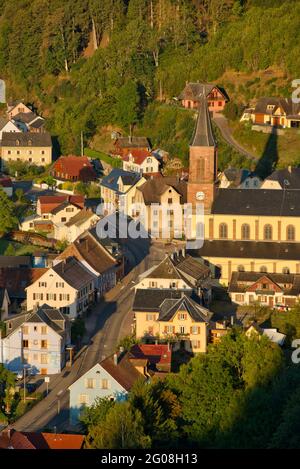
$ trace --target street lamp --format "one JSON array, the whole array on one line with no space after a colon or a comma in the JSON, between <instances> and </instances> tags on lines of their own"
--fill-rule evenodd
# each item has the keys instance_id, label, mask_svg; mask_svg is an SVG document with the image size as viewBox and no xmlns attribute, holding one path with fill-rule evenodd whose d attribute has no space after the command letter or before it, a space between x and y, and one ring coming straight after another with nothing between
<instances>
[{"instance_id":1,"label":"street lamp","mask_svg":"<svg viewBox=\"0 0 300 469\"><path fill-rule=\"evenodd\" d=\"M26 369L30 370L31 366L27 364L24 364L23 367L23 390L24 388L23 396L23 400L25 404L26 398Z\"/></svg>"}]
</instances>

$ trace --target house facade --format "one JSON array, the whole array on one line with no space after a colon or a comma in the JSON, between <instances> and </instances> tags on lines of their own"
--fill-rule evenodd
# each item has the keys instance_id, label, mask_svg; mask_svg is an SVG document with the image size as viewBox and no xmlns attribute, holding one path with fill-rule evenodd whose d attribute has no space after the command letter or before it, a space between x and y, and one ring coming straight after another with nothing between
<instances>
[{"instance_id":1,"label":"house facade","mask_svg":"<svg viewBox=\"0 0 300 469\"><path fill-rule=\"evenodd\" d=\"M140 379L145 381L148 376L141 372L132 364L128 353L116 353L97 364L77 380L69 387L70 395L69 402L70 414L70 420L71 424L76 424L83 410L94 403L96 398L108 398L113 400L122 401L126 399L128 393L135 382Z\"/></svg>"},{"instance_id":2,"label":"house facade","mask_svg":"<svg viewBox=\"0 0 300 469\"><path fill-rule=\"evenodd\" d=\"M271 308L275 307L283 310L288 309L294 306L299 302L300 290L300 274L280 273L267 273L263 272L233 272L231 278L228 289L231 298L235 303L243 305L250 305L254 303L258 303Z\"/></svg>"},{"instance_id":3,"label":"house facade","mask_svg":"<svg viewBox=\"0 0 300 469\"><path fill-rule=\"evenodd\" d=\"M90 270L92 274L96 276L95 285L96 293L99 300L105 293L114 288L117 282L117 277L119 265L115 258L100 242L90 231L86 231L67 247L57 258L58 261L65 259L72 256L82 263Z\"/></svg>"},{"instance_id":4,"label":"house facade","mask_svg":"<svg viewBox=\"0 0 300 469\"><path fill-rule=\"evenodd\" d=\"M144 175L151 174L155 174L159 173L160 164L156 157L148 151L136 149L131 151L130 153L122 158L123 162L123 170L128 171L134 172L138 174Z\"/></svg>"},{"instance_id":5,"label":"house facade","mask_svg":"<svg viewBox=\"0 0 300 469\"><path fill-rule=\"evenodd\" d=\"M75 182L79 181L86 182L95 181L97 178L97 176L93 166L88 157L84 156L76 156L71 155L67 156L61 156L54 164L51 170L51 173L54 178L59 181L68 181Z\"/></svg>"},{"instance_id":6,"label":"house facade","mask_svg":"<svg viewBox=\"0 0 300 469\"><path fill-rule=\"evenodd\" d=\"M184 349L193 353L205 353L207 349L207 345L209 336L209 325L212 314L210 311L195 301L198 298L186 291L174 290L147 289L147 290L138 289L136 291L133 309L135 315L136 335L138 339L146 338L155 340L156 339L175 342L174 349L179 348L183 345Z\"/></svg>"},{"instance_id":7,"label":"house facade","mask_svg":"<svg viewBox=\"0 0 300 469\"><path fill-rule=\"evenodd\" d=\"M202 95L206 98L209 111L214 112L218 112L223 111L226 103L229 99L224 91L214 84L208 83L187 83L184 89L178 98L181 102L183 107L193 109L197 109L199 105L200 98Z\"/></svg>"},{"instance_id":8,"label":"house facade","mask_svg":"<svg viewBox=\"0 0 300 469\"><path fill-rule=\"evenodd\" d=\"M219 188L229 188L250 189L259 189L262 185L262 181L260 177L254 173L247 169L237 169L231 167L222 172L219 178L220 181Z\"/></svg>"},{"instance_id":9,"label":"house facade","mask_svg":"<svg viewBox=\"0 0 300 469\"><path fill-rule=\"evenodd\" d=\"M46 166L52 162L52 143L50 134L48 132L40 133L26 133L2 132L2 167L4 170L6 162L21 161L39 166Z\"/></svg>"},{"instance_id":10,"label":"house facade","mask_svg":"<svg viewBox=\"0 0 300 469\"><path fill-rule=\"evenodd\" d=\"M14 102L8 103L7 108L7 113L8 117L10 120L14 118L14 116L15 116L20 113L32 113L32 109L21 101L16 101Z\"/></svg>"},{"instance_id":11,"label":"house facade","mask_svg":"<svg viewBox=\"0 0 300 469\"><path fill-rule=\"evenodd\" d=\"M294 103L291 98L262 97L258 101L254 109L249 109L248 115L250 115L249 120L251 120L254 124L274 127L293 128L299 128L300 124L300 108L298 103ZM245 116L243 120L247 120Z\"/></svg>"},{"instance_id":12,"label":"house facade","mask_svg":"<svg viewBox=\"0 0 300 469\"><path fill-rule=\"evenodd\" d=\"M25 364L29 366L32 374L41 374L46 375L60 373L65 365L66 355L66 346L71 343L69 320L57 310L52 308L47 305L43 305L34 312L18 315L5 320L6 331L0 340L0 361L5 367L11 371L21 371Z\"/></svg>"},{"instance_id":13,"label":"house facade","mask_svg":"<svg viewBox=\"0 0 300 469\"><path fill-rule=\"evenodd\" d=\"M95 214L91 209L84 208L72 217L66 222L58 223L54 225L54 238L60 240L65 240L70 243L74 241L79 236L87 230L91 228L96 225L97 221L99 221L99 216Z\"/></svg>"},{"instance_id":14,"label":"house facade","mask_svg":"<svg viewBox=\"0 0 300 469\"><path fill-rule=\"evenodd\" d=\"M73 257L70 257L54 265L49 269L35 282L26 288L27 298L27 311L32 310L45 302L54 308L58 309L72 319L84 313L95 301L95 284L96 278L83 264Z\"/></svg>"},{"instance_id":15,"label":"house facade","mask_svg":"<svg viewBox=\"0 0 300 469\"><path fill-rule=\"evenodd\" d=\"M2 140L2 133L5 132L12 132L17 133L21 132L21 131L15 123L9 120L2 118L0 118L0 143Z\"/></svg>"}]
</instances>

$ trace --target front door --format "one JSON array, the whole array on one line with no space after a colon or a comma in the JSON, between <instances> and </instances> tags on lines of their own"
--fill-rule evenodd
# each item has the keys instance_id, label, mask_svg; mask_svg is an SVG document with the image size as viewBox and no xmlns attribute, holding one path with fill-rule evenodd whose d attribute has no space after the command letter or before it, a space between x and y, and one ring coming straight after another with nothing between
<instances>
[{"instance_id":1,"label":"front door","mask_svg":"<svg viewBox=\"0 0 300 469\"><path fill-rule=\"evenodd\" d=\"M273 297L269 297L269 306L272 307L273 307L274 304Z\"/></svg>"}]
</instances>

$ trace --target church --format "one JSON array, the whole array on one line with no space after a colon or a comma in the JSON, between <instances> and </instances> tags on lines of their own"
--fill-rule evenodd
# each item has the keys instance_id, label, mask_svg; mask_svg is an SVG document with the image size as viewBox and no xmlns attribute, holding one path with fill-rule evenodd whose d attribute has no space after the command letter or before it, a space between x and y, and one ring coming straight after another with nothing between
<instances>
[{"instance_id":1,"label":"church","mask_svg":"<svg viewBox=\"0 0 300 469\"><path fill-rule=\"evenodd\" d=\"M273 190L255 189L222 189L218 187L217 172L218 167L217 152L217 146L213 133L211 120L206 98L203 94L199 101L197 122L190 147L189 160L189 179L187 185L187 202L194 205L202 201L204 205L204 245L199 249L189 251L191 256L204 259L211 267L215 275L226 286L230 281L232 273L239 271L300 274L300 202L300 190L292 189Z\"/></svg>"}]
</instances>

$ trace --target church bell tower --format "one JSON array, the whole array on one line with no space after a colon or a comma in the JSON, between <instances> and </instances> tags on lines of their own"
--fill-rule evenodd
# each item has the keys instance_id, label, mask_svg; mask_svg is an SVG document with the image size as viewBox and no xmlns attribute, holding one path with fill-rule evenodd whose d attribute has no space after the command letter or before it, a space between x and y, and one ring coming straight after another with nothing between
<instances>
[{"instance_id":1,"label":"church bell tower","mask_svg":"<svg viewBox=\"0 0 300 469\"><path fill-rule=\"evenodd\" d=\"M217 176L217 146L214 138L213 133L210 115L208 109L206 97L203 93L200 98L197 122L190 147L189 156L189 177L187 191L187 202L194 205L198 203L204 203L204 209L206 213L210 213L211 208L214 198Z\"/></svg>"}]
</instances>

